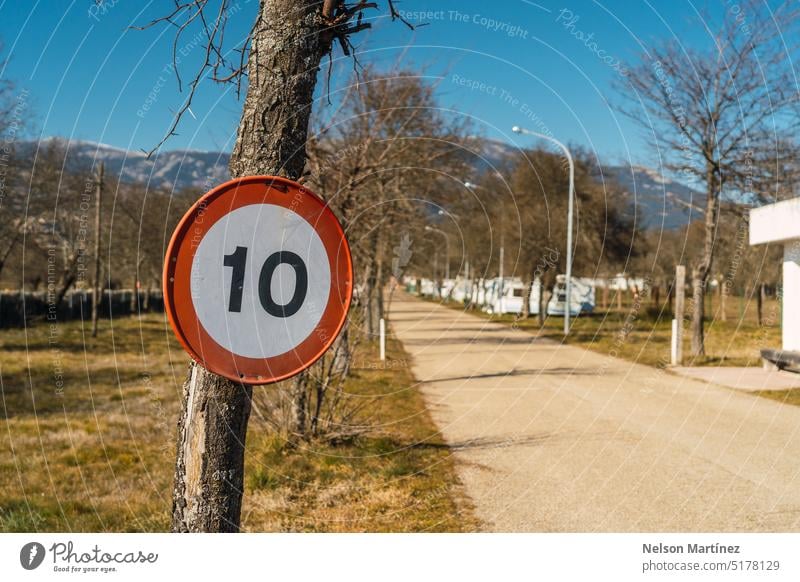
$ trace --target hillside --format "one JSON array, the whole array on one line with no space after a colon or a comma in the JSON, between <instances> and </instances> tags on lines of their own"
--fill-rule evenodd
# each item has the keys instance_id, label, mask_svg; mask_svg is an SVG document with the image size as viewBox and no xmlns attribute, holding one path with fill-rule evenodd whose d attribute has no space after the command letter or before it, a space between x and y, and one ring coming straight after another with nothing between
<instances>
[{"instance_id":1,"label":"hillside","mask_svg":"<svg viewBox=\"0 0 800 582\"><path fill-rule=\"evenodd\" d=\"M123 182L141 182L157 188L179 189L193 187L205 190L227 179L229 154L225 152L206 152L190 150L161 151L150 159L143 153L92 142L74 140L69 142L69 158L72 163L90 165L96 160L104 160L107 174L120 177ZM656 170L638 166L605 166L603 170L604 179L618 184L628 195L631 207L635 209L637 221L644 227L654 228L676 229L699 217L698 210L704 203L704 195L681 183L665 177ZM492 140L480 140L481 159L475 163L477 172L504 167L506 161L520 155L520 151L512 145ZM35 142L24 142L21 147L25 153L33 154L40 145Z\"/></svg>"}]
</instances>

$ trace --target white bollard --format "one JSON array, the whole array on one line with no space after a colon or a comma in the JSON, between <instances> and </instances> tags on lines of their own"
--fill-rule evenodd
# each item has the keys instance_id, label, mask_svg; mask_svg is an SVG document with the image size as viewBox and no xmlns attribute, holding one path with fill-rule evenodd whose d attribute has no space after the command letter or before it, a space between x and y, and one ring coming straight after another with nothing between
<instances>
[{"instance_id":1,"label":"white bollard","mask_svg":"<svg viewBox=\"0 0 800 582\"><path fill-rule=\"evenodd\" d=\"M677 366L679 362L678 353L678 320L673 318L672 322L671 345L671 365Z\"/></svg>"},{"instance_id":2,"label":"white bollard","mask_svg":"<svg viewBox=\"0 0 800 582\"><path fill-rule=\"evenodd\" d=\"M379 322L379 330L380 338L379 336L380 348L380 360L385 362L386 356L385 350L386 346L385 318L381 318Z\"/></svg>"}]
</instances>

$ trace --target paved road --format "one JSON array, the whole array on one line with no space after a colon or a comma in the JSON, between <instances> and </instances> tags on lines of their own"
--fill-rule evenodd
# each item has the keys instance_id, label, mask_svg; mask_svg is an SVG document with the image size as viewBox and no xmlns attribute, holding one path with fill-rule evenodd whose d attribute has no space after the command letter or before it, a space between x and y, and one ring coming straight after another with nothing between
<instances>
[{"instance_id":1,"label":"paved road","mask_svg":"<svg viewBox=\"0 0 800 582\"><path fill-rule=\"evenodd\" d=\"M729 389L596 354L586 350L538 340L530 334L402 294L393 301L390 314L393 330L413 359L412 366L437 423L457 457L461 477L488 531L800 531L800 409Z\"/></svg>"}]
</instances>

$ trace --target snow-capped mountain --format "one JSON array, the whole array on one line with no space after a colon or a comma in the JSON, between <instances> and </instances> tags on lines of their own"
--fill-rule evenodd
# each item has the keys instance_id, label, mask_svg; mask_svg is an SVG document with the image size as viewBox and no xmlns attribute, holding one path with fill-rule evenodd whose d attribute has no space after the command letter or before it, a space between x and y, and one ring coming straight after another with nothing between
<instances>
[{"instance_id":1,"label":"snow-capped mountain","mask_svg":"<svg viewBox=\"0 0 800 582\"><path fill-rule=\"evenodd\" d=\"M653 228L670 230L679 228L694 220L701 218L705 200L705 195L682 183L672 179L657 170L641 166L603 166L602 171L602 179L608 188L620 188L625 192L631 212L635 213L637 224L644 228ZM492 140L482 140L483 145L480 150L484 159L478 162L482 170L504 167L503 159L518 158L521 154L521 150L510 144Z\"/></svg>"},{"instance_id":2,"label":"snow-capped mountain","mask_svg":"<svg viewBox=\"0 0 800 582\"><path fill-rule=\"evenodd\" d=\"M182 189L188 187L208 189L228 179L228 167L229 154L224 152L207 152L188 150L178 150L158 152L149 158L143 152L127 150L104 144L86 141L73 140L61 142L67 149L67 164L90 166L95 162L104 161L106 175L116 177L125 182L135 182L142 183L154 188ZM22 142L21 149L27 154L31 154L48 146L52 139L47 139L39 142Z\"/></svg>"},{"instance_id":3,"label":"snow-capped mountain","mask_svg":"<svg viewBox=\"0 0 800 582\"><path fill-rule=\"evenodd\" d=\"M90 167L94 161L104 161L107 175L120 178L123 182L140 182L155 188L180 189L190 187L206 190L228 179L229 153L180 150L159 152L148 159L144 153L93 142L73 140L64 143L68 148L68 162ZM631 207L635 212L638 224L644 227L674 229L700 217L705 198L703 194L652 169L638 166L605 166L603 170L603 178L609 186L615 184L627 193ZM471 158L477 173L491 169L502 169L521 154L521 150L507 143L475 137L475 150L481 153ZM45 147L50 139L39 142L25 142L20 146L29 153Z\"/></svg>"},{"instance_id":4,"label":"snow-capped mountain","mask_svg":"<svg viewBox=\"0 0 800 582\"><path fill-rule=\"evenodd\" d=\"M635 210L637 222L641 227L671 230L676 229L701 218L706 199L704 194L684 184L668 178L656 170L639 166L608 166L603 168L604 177L615 181L627 194L631 207Z\"/></svg>"}]
</instances>

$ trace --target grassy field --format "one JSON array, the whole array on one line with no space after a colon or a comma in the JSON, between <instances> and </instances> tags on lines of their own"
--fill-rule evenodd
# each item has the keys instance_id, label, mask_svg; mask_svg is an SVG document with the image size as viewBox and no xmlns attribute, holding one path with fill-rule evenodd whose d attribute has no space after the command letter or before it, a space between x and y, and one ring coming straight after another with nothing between
<instances>
[{"instance_id":1,"label":"grassy field","mask_svg":"<svg viewBox=\"0 0 800 582\"><path fill-rule=\"evenodd\" d=\"M177 415L187 359L160 315L101 322L101 336L93 340L78 321L52 327L43 321L28 329L0 331L0 388L5 426L0 434L0 531L161 531L168 530ZM374 400L370 417L377 420L373 431L350 442L335 445L317 442L294 445L262 424L254 412L248 436L242 529L253 531L470 531L478 527L456 478L452 456L436 430L408 368L408 361L399 344L389 343L389 368L381 367L370 347L363 350L345 390ZM255 390L277 390L273 386Z\"/></svg>"},{"instance_id":2,"label":"grassy field","mask_svg":"<svg viewBox=\"0 0 800 582\"><path fill-rule=\"evenodd\" d=\"M573 320L568 343L644 364L655 366L669 364L672 313L660 311L645 300L637 307L627 297L620 310L612 300L610 309L597 308L593 314L583 314ZM762 325L758 325L755 304L731 296L726 303L726 316L723 321L717 304L711 300L707 302L706 341L706 357L692 358L690 354L690 331L688 317L684 327L684 365L699 366L761 366L760 349L766 347L777 347L781 346L780 305L773 299L766 300L762 310ZM491 315L475 310L475 314L512 325L541 337L565 342L563 331L563 317L547 317L542 328L535 316L523 321L512 315ZM462 305L449 301L448 306L463 310Z\"/></svg>"}]
</instances>

